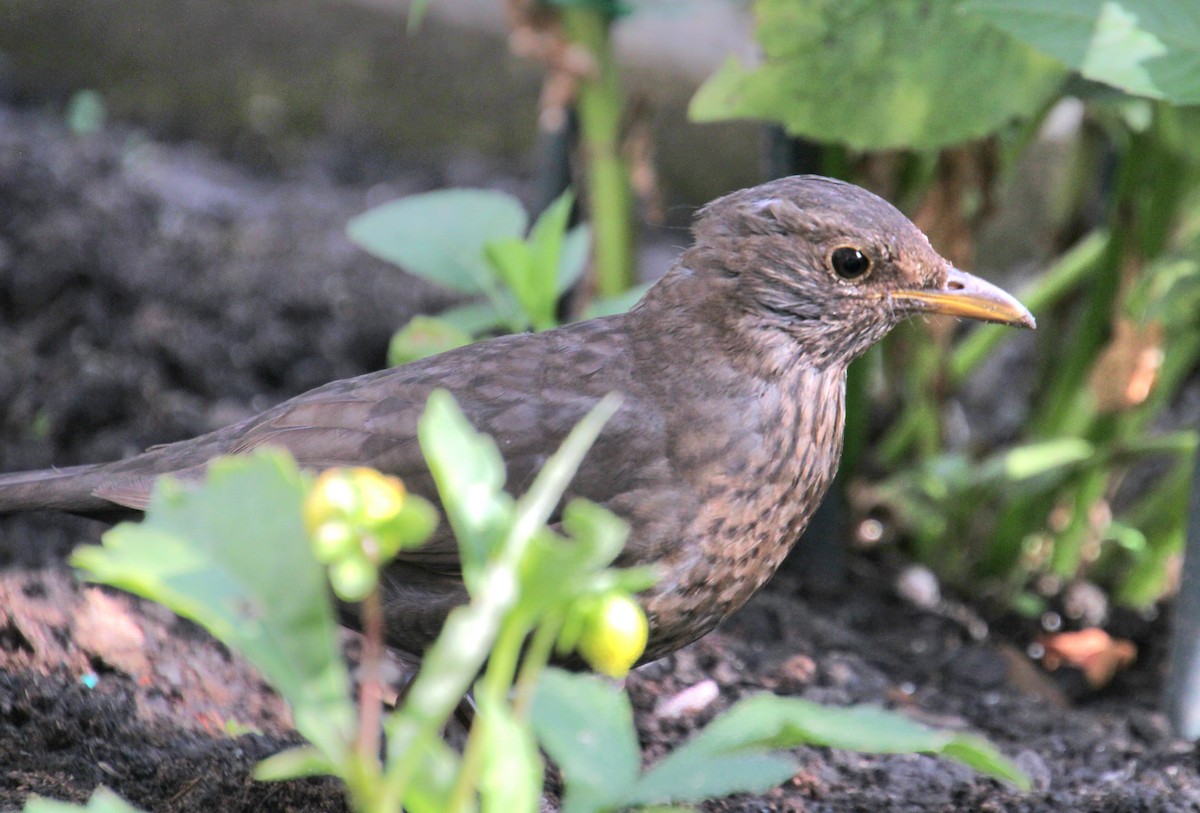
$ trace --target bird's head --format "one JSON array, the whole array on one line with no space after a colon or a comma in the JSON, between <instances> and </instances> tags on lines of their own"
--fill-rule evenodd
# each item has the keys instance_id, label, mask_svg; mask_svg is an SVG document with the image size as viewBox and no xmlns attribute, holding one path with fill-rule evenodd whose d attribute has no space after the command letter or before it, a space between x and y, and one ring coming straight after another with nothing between
<instances>
[{"instance_id":1,"label":"bird's head","mask_svg":"<svg viewBox=\"0 0 1200 813\"><path fill-rule=\"evenodd\" d=\"M813 363L845 364L865 351L904 318L919 314L943 314L1033 328L1035 319L1015 298L993 285L956 268L935 251L923 233L891 204L858 186L818 176L792 176L715 199L700 212L695 228L696 244L683 258L684 266L717 280L727 306L735 303L740 321L771 331L781 331L803 343Z\"/></svg>"}]
</instances>

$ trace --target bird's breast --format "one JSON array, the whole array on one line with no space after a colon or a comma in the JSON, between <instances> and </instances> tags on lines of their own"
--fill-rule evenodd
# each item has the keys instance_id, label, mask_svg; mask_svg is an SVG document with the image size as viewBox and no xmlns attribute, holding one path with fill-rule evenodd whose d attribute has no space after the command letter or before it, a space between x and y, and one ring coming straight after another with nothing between
<instances>
[{"instance_id":1,"label":"bird's breast","mask_svg":"<svg viewBox=\"0 0 1200 813\"><path fill-rule=\"evenodd\" d=\"M709 424L690 434L689 448L698 458L687 462L697 474L691 485L696 491L696 514L683 524L681 537L661 564L666 575L644 598L654 632L647 654L670 651L700 637L741 606L770 579L804 529L834 477L841 451L844 416L844 375L841 371L806 369L756 391L754 402L720 427Z\"/></svg>"}]
</instances>

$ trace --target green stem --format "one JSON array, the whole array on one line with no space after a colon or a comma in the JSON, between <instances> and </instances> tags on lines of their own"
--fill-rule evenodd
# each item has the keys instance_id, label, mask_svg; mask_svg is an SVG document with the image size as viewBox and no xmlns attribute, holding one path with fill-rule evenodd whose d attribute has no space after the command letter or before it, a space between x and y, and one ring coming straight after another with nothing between
<instances>
[{"instance_id":1,"label":"green stem","mask_svg":"<svg viewBox=\"0 0 1200 813\"><path fill-rule=\"evenodd\" d=\"M531 706L537 682L549 662L551 653L560 628L559 624L547 619L539 625L530 642L517 677L513 705L515 717L519 720L526 719Z\"/></svg>"},{"instance_id":2,"label":"green stem","mask_svg":"<svg viewBox=\"0 0 1200 813\"><path fill-rule=\"evenodd\" d=\"M577 103L581 135L588 174L588 198L593 232L596 291L600 297L615 296L631 287L634 281L633 256L632 204L628 171L620 152L620 132L623 107L620 83L610 41L611 17L602 10L580 4L560 7L560 14L568 38L585 49L594 59L595 74L579 79Z\"/></svg>"},{"instance_id":3,"label":"green stem","mask_svg":"<svg viewBox=\"0 0 1200 813\"><path fill-rule=\"evenodd\" d=\"M1103 255L1108 242L1108 233L1098 229L1086 236L1065 253L1034 285L1019 298L1038 318L1077 287L1092 271ZM1004 341L1016 335L1011 327L996 325L980 325L953 350L948 366L949 381L953 385L959 385Z\"/></svg>"},{"instance_id":4,"label":"green stem","mask_svg":"<svg viewBox=\"0 0 1200 813\"><path fill-rule=\"evenodd\" d=\"M484 675L476 685L476 697L480 710L469 733L456 781L447 808L450 812L468 810L477 789L484 759L484 740L481 729L488 724L487 716L490 709L494 709L504 702L514 678L523 643L528 633L528 625L519 618L510 616L503 624L488 660L488 664Z\"/></svg>"}]
</instances>

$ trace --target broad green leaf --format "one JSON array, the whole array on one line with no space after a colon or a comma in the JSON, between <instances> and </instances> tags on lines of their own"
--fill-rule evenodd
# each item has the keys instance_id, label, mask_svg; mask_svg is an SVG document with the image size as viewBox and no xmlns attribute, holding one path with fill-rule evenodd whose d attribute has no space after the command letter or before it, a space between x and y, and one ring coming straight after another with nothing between
<instances>
[{"instance_id":1,"label":"broad green leaf","mask_svg":"<svg viewBox=\"0 0 1200 813\"><path fill-rule=\"evenodd\" d=\"M432 393L418 425L419 442L437 486L447 517L459 542L464 578L472 590L477 575L490 555L501 542L509 519L512 500L503 490L506 474L505 466L494 440L472 428L449 392L439 389Z\"/></svg>"},{"instance_id":2,"label":"broad green leaf","mask_svg":"<svg viewBox=\"0 0 1200 813\"><path fill-rule=\"evenodd\" d=\"M640 805L669 802L698 802L706 799L723 797L736 793L761 793L780 785L796 773L795 759L783 754L743 753L696 759L688 761L662 761L637 780L634 786L624 797L623 804Z\"/></svg>"},{"instance_id":3,"label":"broad green leaf","mask_svg":"<svg viewBox=\"0 0 1200 813\"><path fill-rule=\"evenodd\" d=\"M696 122L751 117L780 122L790 133L825 143L842 143L857 149L915 148L930 149L985 136L1013 120L1034 115L1054 94L1066 73L1058 62L979 20L959 13L953 0L758 0L755 4L756 36L764 52L763 65L751 69L733 57L706 82L691 101L689 114Z\"/></svg>"},{"instance_id":4,"label":"broad green leaf","mask_svg":"<svg viewBox=\"0 0 1200 813\"><path fill-rule=\"evenodd\" d=\"M1200 5L1194 0L965 0L963 12L986 21L1067 64L1087 78L1114 86L1133 94L1168 100L1178 104L1200 104Z\"/></svg>"},{"instance_id":5,"label":"broad green leaf","mask_svg":"<svg viewBox=\"0 0 1200 813\"><path fill-rule=\"evenodd\" d=\"M150 599L200 624L222 642L244 655L291 705L298 730L329 759L337 763L351 740L354 715L349 697L349 681L336 638L336 626L322 566L315 560L301 515L304 481L295 463L285 452L269 449L248 456L220 458L210 466L204 485L186 490L170 478L158 481L143 523L122 523L103 535L103 546L82 546L71 558L90 580L105 583Z\"/></svg>"},{"instance_id":6,"label":"broad green leaf","mask_svg":"<svg viewBox=\"0 0 1200 813\"><path fill-rule=\"evenodd\" d=\"M434 355L472 343L473 339L471 335L460 330L449 322L437 317L419 315L414 317L399 331L392 336L388 349L388 366L397 366Z\"/></svg>"},{"instance_id":7,"label":"broad green leaf","mask_svg":"<svg viewBox=\"0 0 1200 813\"><path fill-rule=\"evenodd\" d=\"M628 696L608 683L591 675L573 674L551 667L541 676L532 706L531 723L543 748L561 769L564 780L563 813L579 813L609 809L622 804L638 773L640 754Z\"/></svg>"},{"instance_id":8,"label":"broad green leaf","mask_svg":"<svg viewBox=\"0 0 1200 813\"><path fill-rule=\"evenodd\" d=\"M543 787L543 767L532 730L515 719L511 707L505 704L489 705L481 697L479 713L475 724L481 726L484 756L479 788L482 801L481 813L515 813L537 810Z\"/></svg>"},{"instance_id":9,"label":"broad green leaf","mask_svg":"<svg viewBox=\"0 0 1200 813\"><path fill-rule=\"evenodd\" d=\"M508 194L496 191L468 189L448 189L408 197L378 206L352 219L346 228L349 238L370 253L409 272L468 294L485 293L492 295L495 287L491 272L484 255L484 247L488 242L523 236L528 218L519 201Z\"/></svg>"},{"instance_id":10,"label":"broad green leaf","mask_svg":"<svg viewBox=\"0 0 1200 813\"><path fill-rule=\"evenodd\" d=\"M86 806L33 796L28 799L23 809L24 813L79 813L84 810L90 813L141 813L138 809L129 804L107 788L100 786L95 792Z\"/></svg>"},{"instance_id":11,"label":"broad green leaf","mask_svg":"<svg viewBox=\"0 0 1200 813\"><path fill-rule=\"evenodd\" d=\"M899 714L873 706L828 707L798 699L759 694L740 701L710 724L698 735L664 759L660 765L674 761L689 762L750 749L785 748L806 744L877 753L932 753L967 762L963 753L970 751L971 765L1024 786L1024 775L1010 762L984 741L926 727ZM952 743L956 745L947 753L947 746Z\"/></svg>"}]
</instances>

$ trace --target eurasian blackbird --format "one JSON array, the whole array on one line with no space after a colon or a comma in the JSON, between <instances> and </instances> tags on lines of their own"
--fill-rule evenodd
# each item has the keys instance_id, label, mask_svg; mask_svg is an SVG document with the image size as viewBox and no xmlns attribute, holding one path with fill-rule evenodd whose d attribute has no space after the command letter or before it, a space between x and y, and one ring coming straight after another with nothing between
<instances>
[{"instance_id":1,"label":"eurasian blackbird","mask_svg":"<svg viewBox=\"0 0 1200 813\"><path fill-rule=\"evenodd\" d=\"M416 493L437 498L415 437L418 418L433 388L448 388L475 427L495 438L506 461L509 489L519 494L572 427L608 392L621 392L625 400L583 462L569 492L604 505L630 522L631 532L619 565L656 563L663 577L640 597L650 621L646 662L693 642L742 605L769 579L800 534L836 473L842 445L845 370L849 364L907 316L934 312L1033 328L1032 315L1006 292L955 268L935 252L922 232L886 201L856 186L822 177L798 175L729 194L701 209L695 225L695 243L631 311L538 333L504 336L394 368L324 385L239 423L193 439L156 447L123 461L0 476L0 513L44 509L95 515L145 507L156 477L199 478L212 458L269 445L284 447L307 469L364 464L398 476ZM418 655L436 635L450 609L466 600L455 543L444 523L429 545L402 554L385 575L388 643Z\"/></svg>"}]
</instances>

